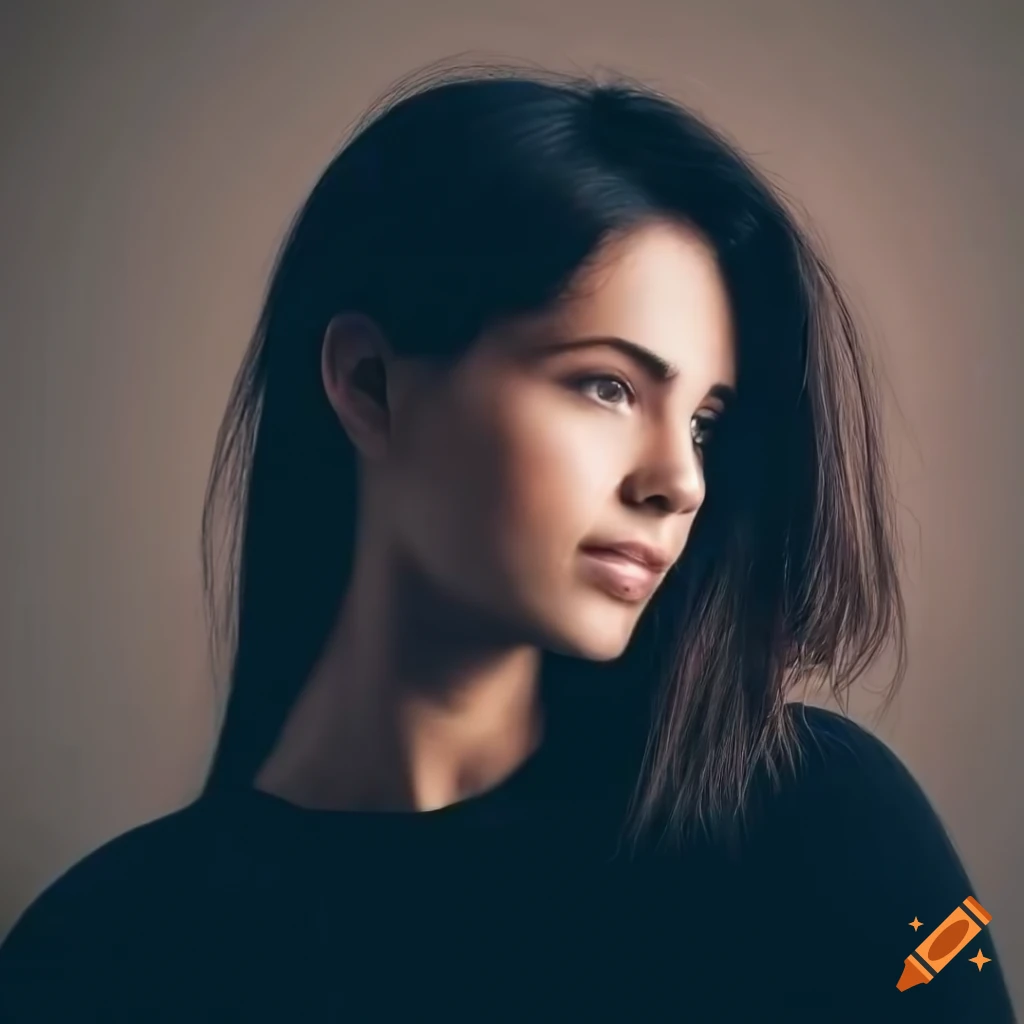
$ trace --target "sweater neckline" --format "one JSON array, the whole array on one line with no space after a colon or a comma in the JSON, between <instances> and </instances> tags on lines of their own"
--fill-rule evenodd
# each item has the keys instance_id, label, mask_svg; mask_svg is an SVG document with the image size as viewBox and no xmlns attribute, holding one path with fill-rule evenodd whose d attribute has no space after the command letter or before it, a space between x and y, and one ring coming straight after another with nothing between
<instances>
[{"instance_id":1,"label":"sweater neckline","mask_svg":"<svg viewBox=\"0 0 1024 1024\"><path fill-rule=\"evenodd\" d=\"M424 829L471 821L501 819L517 808L543 796L542 779L551 760L551 738L546 734L536 748L503 778L488 788L441 807L424 810L385 810L329 809L304 806L279 795L257 788L251 783L232 788L231 796L235 802L254 814L261 814L281 820L327 827L352 827L397 830Z\"/></svg>"}]
</instances>

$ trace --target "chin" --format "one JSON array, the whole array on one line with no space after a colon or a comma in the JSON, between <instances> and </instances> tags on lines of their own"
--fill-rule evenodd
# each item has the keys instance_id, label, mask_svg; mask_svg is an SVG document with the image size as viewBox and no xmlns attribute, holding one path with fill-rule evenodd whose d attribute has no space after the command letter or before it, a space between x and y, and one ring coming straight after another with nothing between
<instances>
[{"instance_id":1,"label":"chin","mask_svg":"<svg viewBox=\"0 0 1024 1024\"><path fill-rule=\"evenodd\" d=\"M598 595L598 604L582 601L571 620L567 621L564 614L559 622L552 624L550 641L544 646L557 653L597 662L614 660L624 653L629 643L644 605L619 603Z\"/></svg>"}]
</instances>

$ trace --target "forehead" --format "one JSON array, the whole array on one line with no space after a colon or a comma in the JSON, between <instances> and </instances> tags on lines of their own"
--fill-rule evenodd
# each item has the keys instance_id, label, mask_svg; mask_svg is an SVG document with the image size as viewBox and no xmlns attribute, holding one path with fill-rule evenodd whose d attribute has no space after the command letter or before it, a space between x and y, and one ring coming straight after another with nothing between
<instances>
[{"instance_id":1,"label":"forehead","mask_svg":"<svg viewBox=\"0 0 1024 1024\"><path fill-rule=\"evenodd\" d=\"M539 344L554 336L621 336L644 346L681 369L681 376L705 387L718 382L735 385L736 357L731 309L728 292L713 249L699 234L683 226L657 224L641 228L607 245L576 278L565 301L526 334L526 344Z\"/></svg>"}]
</instances>

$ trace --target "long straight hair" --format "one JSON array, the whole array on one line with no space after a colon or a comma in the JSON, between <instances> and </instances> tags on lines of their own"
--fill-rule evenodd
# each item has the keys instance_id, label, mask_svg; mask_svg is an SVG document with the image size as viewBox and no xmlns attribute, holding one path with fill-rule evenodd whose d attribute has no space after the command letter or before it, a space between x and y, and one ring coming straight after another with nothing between
<instances>
[{"instance_id":1,"label":"long straight hair","mask_svg":"<svg viewBox=\"0 0 1024 1024\"><path fill-rule=\"evenodd\" d=\"M890 640L898 652L887 704L906 672L905 611L898 578L892 490L886 467L873 370L847 303L814 238L783 197L724 134L666 95L620 74L599 78L494 64L432 67L402 80L366 113L315 185L287 233L219 431L203 511L203 568L213 659L231 691L205 789L250 784L324 645L349 580L356 541L357 454L328 403L320 374L320 348L329 319L342 310L360 311L378 323L396 352L454 364L488 325L560 303L603 243L648 222L667 221L692 227L712 245L729 292L738 348L738 401L705 464L706 496L684 553L641 616L624 656L604 664L581 664L544 653L563 675L622 680L634 714L619 719L638 741L626 831L635 844L659 824L674 843L699 826L709 836L727 833L742 818L751 781L762 770L775 780L800 757L795 730L784 709L793 686L816 677L838 700Z\"/></svg>"}]
</instances>

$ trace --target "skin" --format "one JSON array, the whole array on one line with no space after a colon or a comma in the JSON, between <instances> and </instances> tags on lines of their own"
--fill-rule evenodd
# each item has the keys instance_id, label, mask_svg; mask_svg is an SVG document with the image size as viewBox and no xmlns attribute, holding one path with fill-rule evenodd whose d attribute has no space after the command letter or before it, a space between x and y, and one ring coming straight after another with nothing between
<instances>
[{"instance_id":1,"label":"skin","mask_svg":"<svg viewBox=\"0 0 1024 1024\"><path fill-rule=\"evenodd\" d=\"M658 222L615 239L581 275L571 297L555 311L510 322L485 333L457 365L446 371L421 360L394 357L385 337L364 317L340 314L328 327L322 350L323 382L330 402L360 455L360 509L354 574L328 642L255 781L256 787L302 806L334 810L410 812L438 809L496 786L539 746L545 729L537 691L543 650L599 661L621 655L648 601L623 602L593 584L580 544L597 538L642 540L679 558L705 494L701 447L727 403L708 394L716 383L735 387L737 367L729 300L712 251L698 235L679 225ZM641 344L679 368L672 380L658 382L627 356L605 345L550 352L553 342L613 335ZM382 374L379 392L361 383L374 366Z\"/></svg>"}]
</instances>

